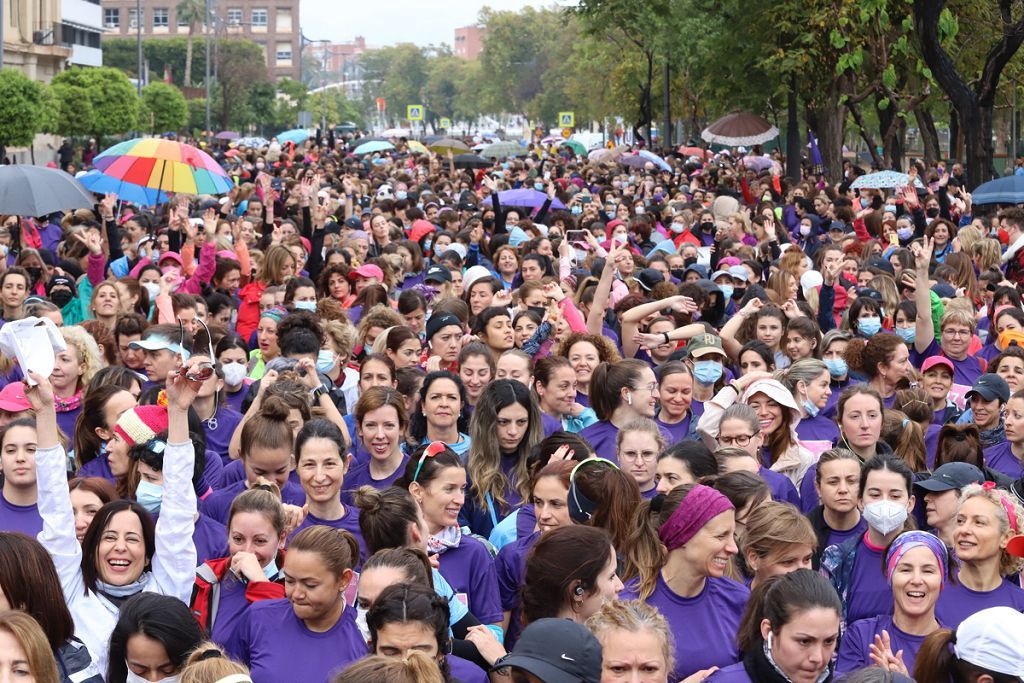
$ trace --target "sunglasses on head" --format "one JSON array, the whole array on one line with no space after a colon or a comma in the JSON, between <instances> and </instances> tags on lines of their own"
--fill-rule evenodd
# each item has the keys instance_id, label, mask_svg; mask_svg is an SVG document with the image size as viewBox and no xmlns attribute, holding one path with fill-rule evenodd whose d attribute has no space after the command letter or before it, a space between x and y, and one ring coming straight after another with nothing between
<instances>
[{"instance_id":1,"label":"sunglasses on head","mask_svg":"<svg viewBox=\"0 0 1024 683\"><path fill-rule=\"evenodd\" d=\"M447 446L444 442L436 441L430 443L424 450L420 457L411 482L416 482L425 461L428 457L432 458L435 457L446 450Z\"/></svg>"},{"instance_id":2,"label":"sunglasses on head","mask_svg":"<svg viewBox=\"0 0 1024 683\"><path fill-rule=\"evenodd\" d=\"M194 365L190 368L182 367L178 373L190 382L204 382L215 374L214 353L212 345L212 336L205 322L199 318L194 319L199 322L203 327L207 334L208 348L210 361L205 361ZM180 337L179 346L184 349L184 330L182 321L178 317Z\"/></svg>"}]
</instances>

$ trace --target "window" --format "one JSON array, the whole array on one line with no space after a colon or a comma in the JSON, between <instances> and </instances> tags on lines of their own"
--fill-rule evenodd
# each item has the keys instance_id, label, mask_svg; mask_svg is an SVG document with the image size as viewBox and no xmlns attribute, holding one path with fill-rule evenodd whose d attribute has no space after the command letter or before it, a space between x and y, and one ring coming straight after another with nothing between
<instances>
[{"instance_id":1,"label":"window","mask_svg":"<svg viewBox=\"0 0 1024 683\"><path fill-rule=\"evenodd\" d=\"M104 28L118 28L120 25L120 8L104 8Z\"/></svg>"},{"instance_id":2,"label":"window","mask_svg":"<svg viewBox=\"0 0 1024 683\"><path fill-rule=\"evenodd\" d=\"M292 16L291 9L284 9L280 8L276 10L275 33L292 33Z\"/></svg>"},{"instance_id":3,"label":"window","mask_svg":"<svg viewBox=\"0 0 1024 683\"><path fill-rule=\"evenodd\" d=\"M134 29L138 28L139 24L139 19L138 14L136 9L132 8L128 10L129 28Z\"/></svg>"},{"instance_id":4,"label":"window","mask_svg":"<svg viewBox=\"0 0 1024 683\"><path fill-rule=\"evenodd\" d=\"M289 43L278 43L276 49L276 60L278 64L286 63L290 63L292 59L292 45Z\"/></svg>"},{"instance_id":5,"label":"window","mask_svg":"<svg viewBox=\"0 0 1024 683\"><path fill-rule=\"evenodd\" d=\"M227 11L227 22L229 26L239 26L243 20L243 11L239 8L229 8Z\"/></svg>"},{"instance_id":6,"label":"window","mask_svg":"<svg viewBox=\"0 0 1024 683\"><path fill-rule=\"evenodd\" d=\"M259 27L266 28L268 21L268 12L266 8L254 8L251 12L251 22L254 27Z\"/></svg>"},{"instance_id":7,"label":"window","mask_svg":"<svg viewBox=\"0 0 1024 683\"><path fill-rule=\"evenodd\" d=\"M153 28L167 28L169 25L169 12L168 8L153 8Z\"/></svg>"}]
</instances>

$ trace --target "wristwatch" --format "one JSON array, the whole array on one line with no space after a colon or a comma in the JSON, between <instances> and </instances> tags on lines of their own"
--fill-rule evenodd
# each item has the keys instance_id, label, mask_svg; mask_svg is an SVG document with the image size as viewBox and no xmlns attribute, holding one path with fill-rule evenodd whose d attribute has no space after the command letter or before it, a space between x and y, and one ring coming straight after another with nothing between
<instances>
[{"instance_id":1,"label":"wristwatch","mask_svg":"<svg viewBox=\"0 0 1024 683\"><path fill-rule=\"evenodd\" d=\"M313 401L318 401L321 396L327 393L323 386L321 385L315 388L310 390L310 396Z\"/></svg>"}]
</instances>

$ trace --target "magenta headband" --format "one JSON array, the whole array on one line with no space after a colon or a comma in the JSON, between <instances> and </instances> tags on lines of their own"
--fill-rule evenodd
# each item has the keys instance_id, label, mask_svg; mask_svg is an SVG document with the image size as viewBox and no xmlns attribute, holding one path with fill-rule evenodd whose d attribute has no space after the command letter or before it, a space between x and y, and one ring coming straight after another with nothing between
<instances>
[{"instance_id":1,"label":"magenta headband","mask_svg":"<svg viewBox=\"0 0 1024 683\"><path fill-rule=\"evenodd\" d=\"M725 495L710 487L698 484L693 487L667 521L661 525L658 531L659 538L669 551L682 547L698 533L711 519L728 510L733 510L734 506Z\"/></svg>"}]
</instances>

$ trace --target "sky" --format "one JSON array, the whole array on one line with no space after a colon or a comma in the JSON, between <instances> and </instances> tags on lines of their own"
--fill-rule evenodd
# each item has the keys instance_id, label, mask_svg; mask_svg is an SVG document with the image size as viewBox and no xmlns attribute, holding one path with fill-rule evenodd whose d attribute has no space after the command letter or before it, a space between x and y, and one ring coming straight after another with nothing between
<instances>
[{"instance_id":1,"label":"sky","mask_svg":"<svg viewBox=\"0 0 1024 683\"><path fill-rule=\"evenodd\" d=\"M475 23L481 9L486 5L495 10L517 11L526 6L542 7L556 4L567 5L569 0L300 0L300 18L303 31L310 40L329 40L333 42L347 42L362 34L370 47L381 47L403 42L411 42L421 46L443 43L453 45L455 28Z\"/></svg>"}]
</instances>

